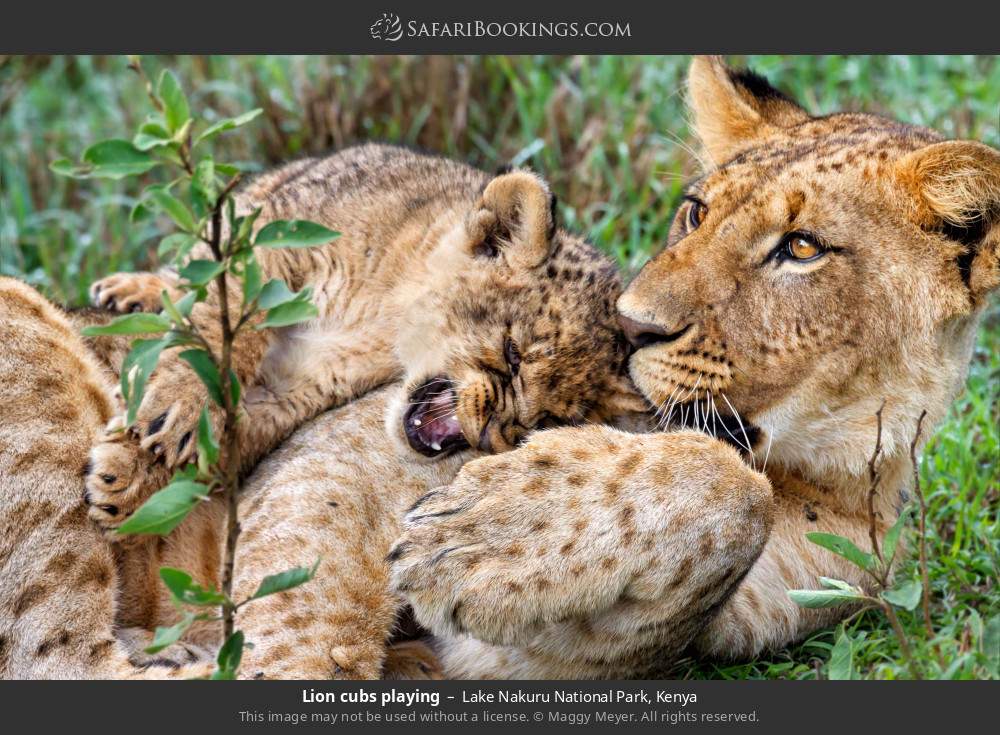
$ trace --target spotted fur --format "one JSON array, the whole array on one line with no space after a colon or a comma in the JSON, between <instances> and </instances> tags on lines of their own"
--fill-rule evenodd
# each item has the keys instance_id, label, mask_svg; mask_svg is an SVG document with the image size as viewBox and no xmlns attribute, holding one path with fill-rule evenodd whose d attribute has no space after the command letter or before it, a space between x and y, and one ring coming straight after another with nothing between
<instances>
[{"instance_id":1,"label":"spotted fur","mask_svg":"<svg viewBox=\"0 0 1000 735\"><path fill-rule=\"evenodd\" d=\"M206 675L212 668L202 660L204 651L191 644L177 645L152 657L141 652L152 638L140 615L129 608L140 582L122 564L123 554L115 553L88 519L83 497L83 475L90 446L98 439L117 408L112 393L110 375L86 347L65 315L31 288L12 279L0 278L0 404L3 410L0 425L0 679L51 678L174 678ZM156 563L170 563L171 553L142 543L133 553L154 558Z\"/></svg>"},{"instance_id":2,"label":"spotted fur","mask_svg":"<svg viewBox=\"0 0 1000 735\"><path fill-rule=\"evenodd\" d=\"M1000 278L1000 153L977 142L944 140L933 131L867 114L810 115L758 77L732 71L718 59L695 59L690 70L690 94L696 129L704 143L706 172L690 185L666 247L647 264L617 302L624 326L639 350L630 358L630 374L657 411L661 429L686 425L744 446L745 464L720 442L679 433L621 436L599 426L542 432L517 451L468 463L451 484L411 511L393 557L393 586L413 605L417 619L434 631L447 675L469 677L561 677L649 675L672 665L683 648L705 656L741 659L788 644L844 616L845 609L804 610L787 598L788 588L815 588L821 575L870 588L865 574L804 538L809 530L837 533L868 547L867 462L875 447L876 413L883 404L881 481L875 503L877 532L884 534L910 484L909 448L922 410L939 422L964 382L980 313ZM698 513L684 512L693 497Z\"/></svg>"},{"instance_id":3,"label":"spotted fur","mask_svg":"<svg viewBox=\"0 0 1000 735\"><path fill-rule=\"evenodd\" d=\"M625 374L625 350L615 324L614 307L621 285L614 266L592 246L556 227L553 198L544 181L528 171L514 170L493 176L449 160L382 145L365 145L336 153L328 158L298 161L254 180L238 197L238 212L261 208L258 226L276 219L311 219L344 234L325 246L307 249L258 249L265 278L281 277L295 290L311 285L320 317L289 329L244 330L234 348L234 368L246 389L240 428L245 471L304 421L386 382L403 379L408 389L386 414L389 436L401 446L416 445L403 423L421 385L428 400L440 399L420 416L431 423L455 416L450 448L466 443L492 452L510 449L534 427L599 420L641 405ZM88 481L93 519L107 529L115 528L195 452L194 429L206 392L174 350L165 353L148 386L134 427L95 446ZM159 290L174 290L177 276L167 271L157 274L116 274L93 285L95 303L125 311L157 307ZM218 342L217 292L191 315L211 342ZM433 439L416 448L431 456L443 451ZM233 285L231 313L238 313L240 295Z\"/></svg>"}]
</instances>

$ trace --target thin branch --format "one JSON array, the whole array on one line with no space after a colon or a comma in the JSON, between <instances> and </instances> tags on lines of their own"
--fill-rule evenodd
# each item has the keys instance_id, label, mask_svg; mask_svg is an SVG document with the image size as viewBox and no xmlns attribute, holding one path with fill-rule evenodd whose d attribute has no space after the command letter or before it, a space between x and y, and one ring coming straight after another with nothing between
<instances>
[{"instance_id":1,"label":"thin branch","mask_svg":"<svg viewBox=\"0 0 1000 735\"><path fill-rule=\"evenodd\" d=\"M927 511L926 502L922 491L916 454L916 450L922 431L922 424L927 414L927 410L923 410L918 419L916 431L910 446L910 454L914 483L914 491L920 506L919 531L918 545L919 549L919 561L923 586L923 613L926 633L930 639L934 636L933 627L931 622L929 598L930 594L929 574L928 570L926 548L926 519Z\"/></svg>"},{"instance_id":2,"label":"thin branch","mask_svg":"<svg viewBox=\"0 0 1000 735\"><path fill-rule=\"evenodd\" d=\"M137 74L144 85L146 93L154 107L162 113L164 109L162 102L155 94L152 83L146 74L138 58L130 58L128 62L128 68L132 70Z\"/></svg>"},{"instance_id":3,"label":"thin branch","mask_svg":"<svg viewBox=\"0 0 1000 735\"><path fill-rule=\"evenodd\" d=\"M889 620L899 643L901 651L907 663L908 668L913 679L920 680L924 678L917 666L908 642L897 615L892 605L882 599L880 606Z\"/></svg>"},{"instance_id":4,"label":"thin branch","mask_svg":"<svg viewBox=\"0 0 1000 735\"><path fill-rule=\"evenodd\" d=\"M876 413L877 431L875 447L868 464L870 485L867 499L869 522L869 535L873 552L880 562L884 562L878 543L876 516L874 506L874 502L877 490L881 480L881 476L877 468L882 452L882 415L885 404L884 398L882 403ZM884 574L888 575L888 570L884 570Z\"/></svg>"}]
</instances>

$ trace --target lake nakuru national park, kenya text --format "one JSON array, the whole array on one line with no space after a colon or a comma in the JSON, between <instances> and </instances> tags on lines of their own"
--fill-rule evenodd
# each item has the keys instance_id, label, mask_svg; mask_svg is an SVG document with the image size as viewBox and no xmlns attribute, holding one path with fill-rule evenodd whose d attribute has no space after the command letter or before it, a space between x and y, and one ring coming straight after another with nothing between
<instances>
[{"instance_id":1,"label":"lake nakuru national park, kenya text","mask_svg":"<svg viewBox=\"0 0 1000 735\"><path fill-rule=\"evenodd\" d=\"M659 703L677 704L681 706L697 703L697 694L672 692L660 690L654 692L611 689L600 691L559 690L552 692L528 692L518 689L490 692L477 689L462 692L461 701L465 703L640 703L648 704ZM408 707L418 704L429 704L436 708L440 703L440 693L417 690L407 691L392 690L380 692L367 691L363 689L336 693L319 691L310 688L302 690L302 703L321 703L378 704L382 705L401 704Z\"/></svg>"}]
</instances>

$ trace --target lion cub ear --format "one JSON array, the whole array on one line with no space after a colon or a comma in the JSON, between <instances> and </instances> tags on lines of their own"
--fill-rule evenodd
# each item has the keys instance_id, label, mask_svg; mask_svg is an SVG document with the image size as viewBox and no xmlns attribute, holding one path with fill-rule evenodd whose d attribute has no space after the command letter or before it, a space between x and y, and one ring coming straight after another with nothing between
<instances>
[{"instance_id":1,"label":"lion cub ear","mask_svg":"<svg viewBox=\"0 0 1000 735\"><path fill-rule=\"evenodd\" d=\"M810 120L809 114L784 94L770 85L766 79L748 70L731 69L717 56L694 57L689 69L688 80L689 105L694 115L694 129L713 165L720 165L731 159L740 151L780 129Z\"/></svg>"},{"instance_id":2,"label":"lion cub ear","mask_svg":"<svg viewBox=\"0 0 1000 735\"><path fill-rule=\"evenodd\" d=\"M489 258L503 258L509 265L521 268L532 268L545 261L548 256L555 230L555 199L544 180L529 171L515 170L497 175L486 187L467 219L466 225L473 254Z\"/></svg>"},{"instance_id":3,"label":"lion cub ear","mask_svg":"<svg viewBox=\"0 0 1000 735\"><path fill-rule=\"evenodd\" d=\"M930 145L910 153L896 163L897 179L912 196L914 219L922 228L938 232L959 245L956 264L975 304L988 292L1000 285L1000 152L984 144L972 141L948 141Z\"/></svg>"}]
</instances>

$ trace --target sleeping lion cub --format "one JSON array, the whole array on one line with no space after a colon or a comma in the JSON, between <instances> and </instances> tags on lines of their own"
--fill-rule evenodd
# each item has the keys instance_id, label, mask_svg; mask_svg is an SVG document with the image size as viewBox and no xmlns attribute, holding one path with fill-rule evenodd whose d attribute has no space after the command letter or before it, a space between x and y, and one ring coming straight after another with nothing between
<instances>
[{"instance_id":1,"label":"sleeping lion cub","mask_svg":"<svg viewBox=\"0 0 1000 735\"><path fill-rule=\"evenodd\" d=\"M544 181L525 170L511 170L492 176L457 162L383 145L363 145L324 158L299 161L256 179L238 198L238 212L262 207L258 227L273 219L311 219L344 234L338 240L314 249L259 249L258 258L266 278L281 277L294 289L312 285L320 316L309 323L281 329L242 332L234 348L234 368L246 389L241 426L242 456L247 470L305 420L383 384L402 379L407 391L388 411L389 435L418 459L433 460L469 446L493 453L513 448L533 427L605 420L629 409L643 409L625 374L626 349L614 319L614 303L622 287L614 265L588 244L555 226L555 200ZM165 353L150 381L134 426L127 434L110 432L94 449L86 484L91 517L104 528L116 528L194 452L193 430L208 395L176 351ZM161 289L173 289L177 276L165 270L159 274L117 274L94 284L95 303L124 311L158 308ZM218 294L212 291L208 302L197 306L192 317L211 341L218 339ZM228 297L239 304L238 283Z\"/></svg>"},{"instance_id":2,"label":"sleeping lion cub","mask_svg":"<svg viewBox=\"0 0 1000 735\"><path fill-rule=\"evenodd\" d=\"M281 277L295 289L312 284L321 316L312 322L286 329L244 333L235 350L236 371L246 387L240 428L247 468L310 417L387 382L400 382L393 401L380 404L373 434L371 412L360 422L349 413L339 421L338 439L359 434L392 447L394 474L404 486L425 491L474 451L499 452L513 448L535 427L605 420L644 406L625 375L627 351L615 321L614 304L622 287L615 267L591 246L555 226L555 200L541 178L520 169L491 176L458 163L383 145L349 149L322 160L301 161L259 178L239 196L240 208L262 206L261 223L277 218L309 218L344 233L335 243L307 250L267 250L258 254L266 277ZM150 380L134 432L103 431L121 425L109 388L128 344L120 338L79 339L62 313L25 285L7 279L0 282L0 310L6 353L0 364L0 469L3 473L0 539L0 678L200 675L196 644L214 645L218 631L210 624L195 625L176 649L152 660L138 653L152 629L179 619L155 571L164 563L191 571L201 584L217 586L221 538L219 502L204 503L167 539L130 538L128 544L108 544L91 525L109 531L120 524L192 454L191 433L206 397L199 379L168 352ZM325 530L314 522L268 538L266 555L249 548L239 561L237 589L285 567L281 550L303 549L302 538L317 540ZM176 285L166 273L112 276L95 286L96 300L120 309L153 308L161 289ZM346 589L325 563L305 594L339 596ZM265 519L246 506L264 500L248 488L240 515L251 540ZM215 292L193 315L211 338L219 295ZM341 453L355 479L368 447L357 437L358 445ZM287 676L316 675L302 652L288 661ZM75 327L110 318L107 313L71 315ZM274 516L263 531L287 528ZM379 595L390 597L384 578Z\"/></svg>"}]
</instances>

